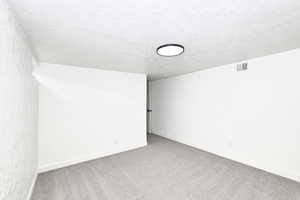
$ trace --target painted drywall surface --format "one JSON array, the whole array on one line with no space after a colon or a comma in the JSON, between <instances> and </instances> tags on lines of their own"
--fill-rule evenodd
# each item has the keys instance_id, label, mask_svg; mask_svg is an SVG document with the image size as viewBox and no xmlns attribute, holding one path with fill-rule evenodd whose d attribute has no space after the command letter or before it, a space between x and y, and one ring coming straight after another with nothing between
<instances>
[{"instance_id":1,"label":"painted drywall surface","mask_svg":"<svg viewBox=\"0 0 300 200\"><path fill-rule=\"evenodd\" d=\"M146 76L143 74L135 74L109 71L51 64L41 63L39 68L35 70L34 74L40 84L39 91L39 171L45 171L84 161L101 157L146 145Z\"/></svg>"},{"instance_id":2,"label":"painted drywall surface","mask_svg":"<svg viewBox=\"0 0 300 200\"><path fill-rule=\"evenodd\" d=\"M36 173L37 165L37 125L38 91L37 86L32 76L33 62L33 56L26 37L21 27L18 23L8 4L5 0L0 0L0 200L22 200L27 198Z\"/></svg>"},{"instance_id":3,"label":"painted drywall surface","mask_svg":"<svg viewBox=\"0 0 300 200\"><path fill-rule=\"evenodd\" d=\"M176 77L151 82L152 116L152 129L154 133L246 164L277 174L300 181L300 109L300 49L250 60L247 71L236 72L235 64L223 66Z\"/></svg>"}]
</instances>

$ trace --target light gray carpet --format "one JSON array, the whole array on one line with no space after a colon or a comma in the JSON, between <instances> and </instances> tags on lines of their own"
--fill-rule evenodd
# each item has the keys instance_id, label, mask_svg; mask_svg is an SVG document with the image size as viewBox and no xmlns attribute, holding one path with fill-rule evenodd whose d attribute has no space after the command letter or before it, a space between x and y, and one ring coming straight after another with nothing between
<instances>
[{"instance_id":1,"label":"light gray carpet","mask_svg":"<svg viewBox=\"0 0 300 200\"><path fill-rule=\"evenodd\" d=\"M149 137L149 146L111 156L49 172L39 175L33 196L33 200L296 200L300 199L300 184L296 182L250 167L211 154L188 146L165 139L161 137L153 135Z\"/></svg>"}]
</instances>

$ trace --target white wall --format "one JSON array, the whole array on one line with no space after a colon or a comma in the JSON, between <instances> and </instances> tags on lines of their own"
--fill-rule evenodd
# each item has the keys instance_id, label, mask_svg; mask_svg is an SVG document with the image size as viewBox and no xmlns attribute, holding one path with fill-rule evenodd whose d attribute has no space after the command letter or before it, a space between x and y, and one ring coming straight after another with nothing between
<instances>
[{"instance_id":1,"label":"white wall","mask_svg":"<svg viewBox=\"0 0 300 200\"><path fill-rule=\"evenodd\" d=\"M243 163L277 174L300 181L300 53L300 49L255 59L249 61L249 70L237 72L234 64L214 68L167 79L151 82L153 118L152 129L154 133Z\"/></svg>"},{"instance_id":2,"label":"white wall","mask_svg":"<svg viewBox=\"0 0 300 200\"><path fill-rule=\"evenodd\" d=\"M68 66L41 63L39 67L34 73L40 84L39 91L39 171L45 171L84 161L101 157L139 147L146 145L146 76L143 74L134 74Z\"/></svg>"},{"instance_id":3,"label":"white wall","mask_svg":"<svg viewBox=\"0 0 300 200\"><path fill-rule=\"evenodd\" d=\"M0 200L22 200L28 197L36 176L37 162L37 96L37 86L31 74L33 67L33 56L26 37L23 31L5 0L0 0Z\"/></svg>"}]
</instances>

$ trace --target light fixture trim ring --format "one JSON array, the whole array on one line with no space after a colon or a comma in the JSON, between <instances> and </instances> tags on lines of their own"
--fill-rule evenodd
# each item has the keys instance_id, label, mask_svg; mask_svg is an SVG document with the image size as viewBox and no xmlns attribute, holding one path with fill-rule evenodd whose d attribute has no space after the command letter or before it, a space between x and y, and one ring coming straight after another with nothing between
<instances>
[{"instance_id":1,"label":"light fixture trim ring","mask_svg":"<svg viewBox=\"0 0 300 200\"><path fill-rule=\"evenodd\" d=\"M157 55L165 57L171 57L178 56L184 53L185 49L186 48L182 45L174 43L170 43L168 44L160 45L156 50ZM177 47L180 51L177 52L179 53L175 53L171 55L166 55L165 53L165 55L159 52L161 50L164 48L166 48L167 47Z\"/></svg>"}]
</instances>

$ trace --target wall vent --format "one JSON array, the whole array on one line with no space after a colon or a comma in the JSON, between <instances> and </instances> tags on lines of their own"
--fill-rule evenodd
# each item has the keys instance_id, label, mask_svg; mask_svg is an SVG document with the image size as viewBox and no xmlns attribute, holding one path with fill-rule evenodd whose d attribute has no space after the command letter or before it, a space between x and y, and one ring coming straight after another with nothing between
<instances>
[{"instance_id":1,"label":"wall vent","mask_svg":"<svg viewBox=\"0 0 300 200\"><path fill-rule=\"evenodd\" d=\"M248 63L239 63L241 64L237 64L237 68L236 68L238 72L240 71L244 71L248 69Z\"/></svg>"}]
</instances>

